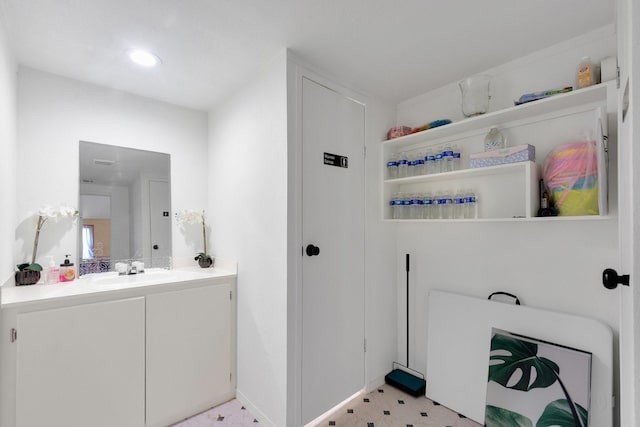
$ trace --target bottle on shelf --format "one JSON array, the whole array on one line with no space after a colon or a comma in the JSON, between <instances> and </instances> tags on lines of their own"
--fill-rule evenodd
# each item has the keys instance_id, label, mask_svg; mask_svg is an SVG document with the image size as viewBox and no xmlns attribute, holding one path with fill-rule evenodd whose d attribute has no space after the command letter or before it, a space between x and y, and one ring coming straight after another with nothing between
<instances>
[{"instance_id":1,"label":"bottle on shelf","mask_svg":"<svg viewBox=\"0 0 640 427\"><path fill-rule=\"evenodd\" d=\"M444 202L444 195L442 191L436 191L434 195L433 204L434 202L434 207L433 218L431 219L441 219L442 211L442 207L441 205L446 202Z\"/></svg>"},{"instance_id":2,"label":"bottle on shelf","mask_svg":"<svg viewBox=\"0 0 640 427\"><path fill-rule=\"evenodd\" d=\"M400 152L398 156L398 178L403 178L408 177L408 156L406 152Z\"/></svg>"},{"instance_id":3,"label":"bottle on shelf","mask_svg":"<svg viewBox=\"0 0 640 427\"><path fill-rule=\"evenodd\" d=\"M386 171L387 175L387 179L394 179L398 177L398 168L397 155L394 153L392 153L387 156Z\"/></svg>"},{"instance_id":4,"label":"bottle on shelf","mask_svg":"<svg viewBox=\"0 0 640 427\"><path fill-rule=\"evenodd\" d=\"M476 195L473 190L470 189L465 191L465 218L472 219L478 218L477 207L477 199Z\"/></svg>"},{"instance_id":5,"label":"bottle on shelf","mask_svg":"<svg viewBox=\"0 0 640 427\"><path fill-rule=\"evenodd\" d=\"M453 217L453 198L451 193L447 191L447 192L444 193L444 202L442 208L442 219L452 219Z\"/></svg>"},{"instance_id":6,"label":"bottle on shelf","mask_svg":"<svg viewBox=\"0 0 640 427\"><path fill-rule=\"evenodd\" d=\"M434 197L432 193L428 192L423 194L423 199L422 197L423 202L422 204L423 208L422 213L422 219L433 219L434 213Z\"/></svg>"},{"instance_id":7,"label":"bottle on shelf","mask_svg":"<svg viewBox=\"0 0 640 427\"><path fill-rule=\"evenodd\" d=\"M415 162L415 152L411 151L407 153L407 172L406 177L410 177L415 175L415 168L414 170Z\"/></svg>"},{"instance_id":8,"label":"bottle on shelf","mask_svg":"<svg viewBox=\"0 0 640 427\"><path fill-rule=\"evenodd\" d=\"M390 204L392 212L392 218L395 219L402 219L401 215L401 211L403 203L402 198L402 193L397 192L392 195L391 199L389 204Z\"/></svg>"},{"instance_id":9,"label":"bottle on shelf","mask_svg":"<svg viewBox=\"0 0 640 427\"><path fill-rule=\"evenodd\" d=\"M458 190L455 194L453 198L453 219L461 219L465 218L465 206L466 198L463 190Z\"/></svg>"},{"instance_id":10,"label":"bottle on shelf","mask_svg":"<svg viewBox=\"0 0 640 427\"><path fill-rule=\"evenodd\" d=\"M435 161L434 166L433 173L440 173L442 170L442 166L443 152L442 147L440 147L436 149L435 156Z\"/></svg>"},{"instance_id":11,"label":"bottle on shelf","mask_svg":"<svg viewBox=\"0 0 640 427\"><path fill-rule=\"evenodd\" d=\"M408 214L407 219L420 219L420 208L422 204L422 200L420 199L418 194L410 194L408 197L409 203Z\"/></svg>"},{"instance_id":12,"label":"bottle on shelf","mask_svg":"<svg viewBox=\"0 0 640 427\"><path fill-rule=\"evenodd\" d=\"M432 149L425 152L425 174L431 174L435 173L435 154Z\"/></svg>"},{"instance_id":13,"label":"bottle on shelf","mask_svg":"<svg viewBox=\"0 0 640 427\"><path fill-rule=\"evenodd\" d=\"M418 166L418 152L416 151L410 151L408 154L408 171L407 176L412 177L410 176L415 176L419 175Z\"/></svg>"},{"instance_id":14,"label":"bottle on shelf","mask_svg":"<svg viewBox=\"0 0 640 427\"><path fill-rule=\"evenodd\" d=\"M403 206L401 212L402 219L410 219L410 194L404 193L402 199L403 204L401 205Z\"/></svg>"},{"instance_id":15,"label":"bottle on shelf","mask_svg":"<svg viewBox=\"0 0 640 427\"><path fill-rule=\"evenodd\" d=\"M462 162L461 151L459 147L454 145L453 148L453 161L452 165L453 167L453 171L457 171L462 169Z\"/></svg>"},{"instance_id":16,"label":"bottle on shelf","mask_svg":"<svg viewBox=\"0 0 640 427\"><path fill-rule=\"evenodd\" d=\"M420 150L416 151L414 170L414 174L415 176L424 175L425 173L424 166L425 162L424 157L424 151Z\"/></svg>"},{"instance_id":17,"label":"bottle on shelf","mask_svg":"<svg viewBox=\"0 0 640 427\"><path fill-rule=\"evenodd\" d=\"M441 172L449 172L453 171L453 147L449 144L444 146L442 153Z\"/></svg>"},{"instance_id":18,"label":"bottle on shelf","mask_svg":"<svg viewBox=\"0 0 640 427\"><path fill-rule=\"evenodd\" d=\"M436 208L436 212L433 219L452 219L452 212L453 202L451 194L448 192L442 191L438 191L435 196Z\"/></svg>"}]
</instances>

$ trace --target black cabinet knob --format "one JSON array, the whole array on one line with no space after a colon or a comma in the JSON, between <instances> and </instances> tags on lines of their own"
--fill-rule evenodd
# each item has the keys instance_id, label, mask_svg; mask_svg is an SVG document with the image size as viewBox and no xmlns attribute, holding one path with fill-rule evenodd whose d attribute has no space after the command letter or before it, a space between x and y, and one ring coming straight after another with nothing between
<instances>
[{"instance_id":1,"label":"black cabinet knob","mask_svg":"<svg viewBox=\"0 0 640 427\"><path fill-rule=\"evenodd\" d=\"M306 248L306 254L309 256L315 256L319 255L320 251L320 248L311 244L309 244Z\"/></svg>"},{"instance_id":2,"label":"black cabinet knob","mask_svg":"<svg viewBox=\"0 0 640 427\"><path fill-rule=\"evenodd\" d=\"M624 285L625 286L629 286L630 280L630 275L618 275L615 269L608 268L603 271L602 282L605 288L609 289L613 289L617 288L618 284Z\"/></svg>"},{"instance_id":3,"label":"black cabinet knob","mask_svg":"<svg viewBox=\"0 0 640 427\"><path fill-rule=\"evenodd\" d=\"M153 247L154 250L158 250L159 248L160 247L156 244L154 244Z\"/></svg>"}]
</instances>

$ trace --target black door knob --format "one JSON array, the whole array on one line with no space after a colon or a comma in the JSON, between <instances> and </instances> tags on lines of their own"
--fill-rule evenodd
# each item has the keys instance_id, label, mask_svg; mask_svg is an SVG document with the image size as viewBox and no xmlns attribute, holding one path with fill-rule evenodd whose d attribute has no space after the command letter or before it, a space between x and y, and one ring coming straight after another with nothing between
<instances>
[{"instance_id":1,"label":"black door knob","mask_svg":"<svg viewBox=\"0 0 640 427\"><path fill-rule=\"evenodd\" d=\"M152 246L154 247L153 248L154 250L158 250L159 248L160 247L156 244Z\"/></svg>"},{"instance_id":2,"label":"black door knob","mask_svg":"<svg viewBox=\"0 0 640 427\"><path fill-rule=\"evenodd\" d=\"M605 288L609 289L613 289L617 288L618 284L624 285L625 286L629 286L630 280L630 275L618 275L615 269L608 268L603 271L602 282Z\"/></svg>"},{"instance_id":3,"label":"black door knob","mask_svg":"<svg viewBox=\"0 0 640 427\"><path fill-rule=\"evenodd\" d=\"M315 256L319 255L320 251L320 248L311 244L309 244L306 248L306 254L309 256Z\"/></svg>"}]
</instances>

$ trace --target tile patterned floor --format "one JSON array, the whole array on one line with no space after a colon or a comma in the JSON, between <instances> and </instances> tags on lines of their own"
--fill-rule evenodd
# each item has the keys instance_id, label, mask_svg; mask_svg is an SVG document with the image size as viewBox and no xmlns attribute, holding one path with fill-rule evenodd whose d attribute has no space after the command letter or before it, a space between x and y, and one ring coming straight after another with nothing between
<instances>
[{"instance_id":1,"label":"tile patterned floor","mask_svg":"<svg viewBox=\"0 0 640 427\"><path fill-rule=\"evenodd\" d=\"M385 384L381 387L367 394L356 398L320 422L317 426L363 427L481 427L481 425L423 396L416 398Z\"/></svg>"},{"instance_id":2,"label":"tile patterned floor","mask_svg":"<svg viewBox=\"0 0 640 427\"><path fill-rule=\"evenodd\" d=\"M423 396L416 398L385 384L372 392L357 397L318 423L317 426L359 427L481 427L481 425ZM175 425L172 427L246 427L259 426L258 422L242 405L238 400L235 399Z\"/></svg>"},{"instance_id":3,"label":"tile patterned floor","mask_svg":"<svg viewBox=\"0 0 640 427\"><path fill-rule=\"evenodd\" d=\"M256 418L247 410L242 405L236 398L232 400L193 417L174 425L173 427L239 427L260 426Z\"/></svg>"}]
</instances>

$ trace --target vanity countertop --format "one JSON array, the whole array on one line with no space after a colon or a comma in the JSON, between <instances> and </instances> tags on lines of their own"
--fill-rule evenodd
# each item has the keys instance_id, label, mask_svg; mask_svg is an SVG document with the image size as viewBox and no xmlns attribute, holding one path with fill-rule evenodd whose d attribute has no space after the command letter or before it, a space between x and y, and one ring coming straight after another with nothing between
<instances>
[{"instance_id":1,"label":"vanity countertop","mask_svg":"<svg viewBox=\"0 0 640 427\"><path fill-rule=\"evenodd\" d=\"M232 266L223 265L212 268L204 269L197 267L184 267L171 270L157 269L147 269L143 274L119 276L115 272L109 273L88 274L70 282L51 284L40 284L25 286L14 286L6 285L2 286L2 308L10 308L28 304L42 303L75 299L79 297L106 296L110 294L118 294L118 298L141 293L147 293L152 290L164 291L177 286L195 285L199 283L209 283L213 280L220 283L236 278L237 270Z\"/></svg>"}]
</instances>

